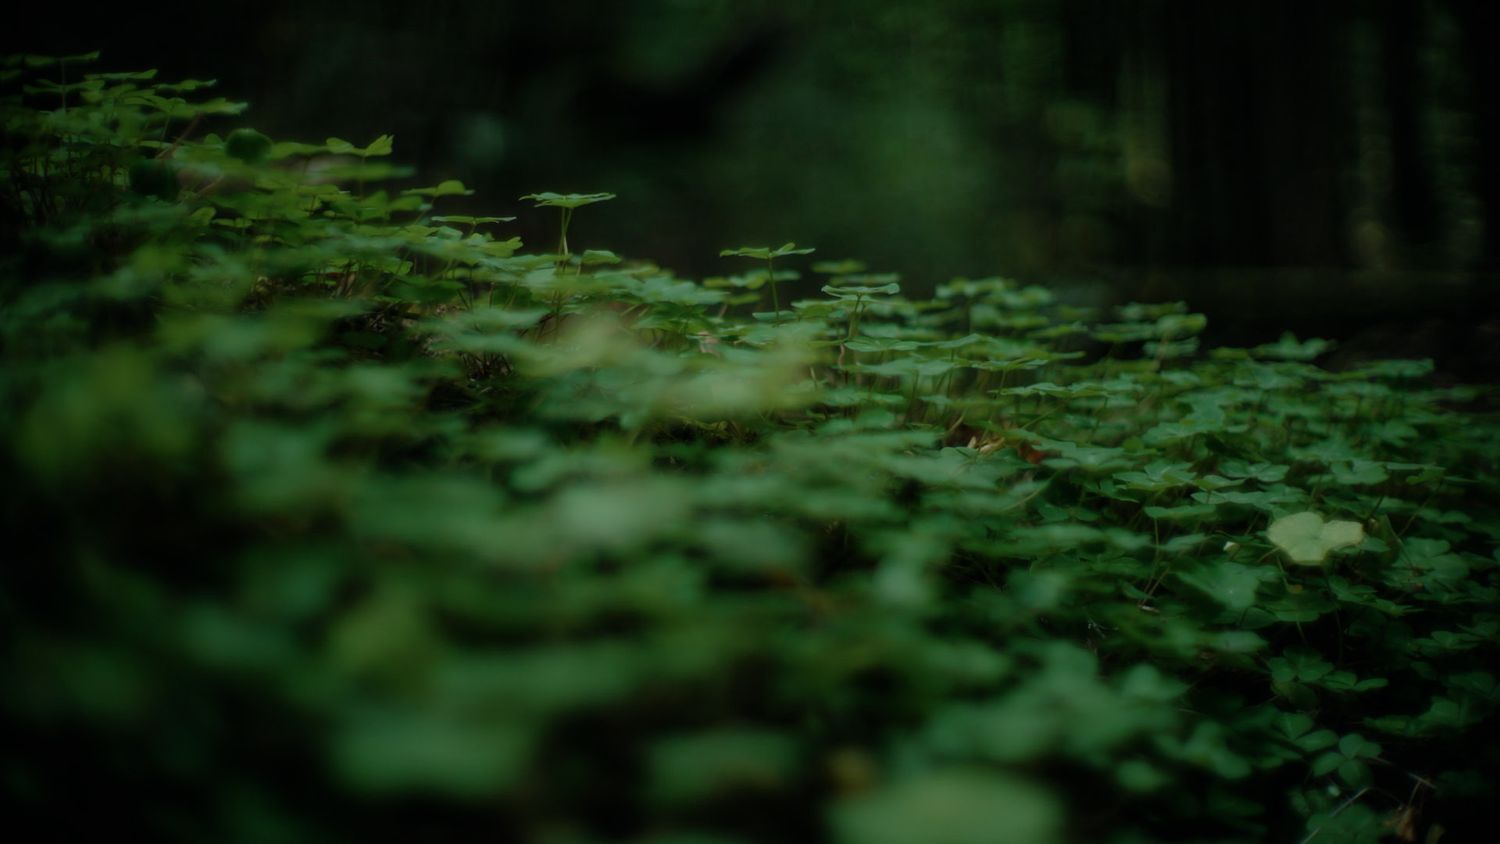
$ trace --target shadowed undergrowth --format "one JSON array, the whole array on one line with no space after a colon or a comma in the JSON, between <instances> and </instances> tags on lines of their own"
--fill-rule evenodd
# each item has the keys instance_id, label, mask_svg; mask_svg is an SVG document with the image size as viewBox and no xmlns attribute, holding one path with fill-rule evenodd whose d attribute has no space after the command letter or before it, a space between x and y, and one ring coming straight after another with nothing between
<instances>
[{"instance_id":1,"label":"shadowed undergrowth","mask_svg":"<svg viewBox=\"0 0 1500 844\"><path fill-rule=\"evenodd\" d=\"M209 82L160 83L151 73L87 73L89 58L14 57L5 63L0 408L8 557L0 590L6 677L0 703L18 741L2 764L8 803L70 835L107 828L189 840L405 839L464 834L537 842L934 842L1422 840L1477 824L1496 785L1497 536L1494 390L1432 386L1430 362L1392 359L1334 373L1316 365L1332 345L1318 339L1199 351L1205 319L1180 303L1136 304L1105 312L1059 306L1047 290L997 278L947 280L930 300L902 296L900 278L788 245L724 250L725 276L696 280L586 244L589 217L610 212L610 194L531 194L521 199L560 222L555 249L528 252L500 218L445 213L461 182L409 189L391 139L299 145L234 126L244 104L202 97ZM796 300L779 285L816 276L820 295Z\"/></svg>"}]
</instances>

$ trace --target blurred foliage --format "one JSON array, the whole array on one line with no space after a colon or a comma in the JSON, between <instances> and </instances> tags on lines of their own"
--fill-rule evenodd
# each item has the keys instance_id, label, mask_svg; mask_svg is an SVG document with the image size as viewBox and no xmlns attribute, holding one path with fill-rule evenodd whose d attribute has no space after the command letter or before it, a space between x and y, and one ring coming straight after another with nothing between
<instances>
[{"instance_id":1,"label":"blurred foliage","mask_svg":"<svg viewBox=\"0 0 1500 844\"><path fill-rule=\"evenodd\" d=\"M392 138L297 144L237 124L244 104L208 97L207 84L91 70L92 56L7 58L0 152L0 421L7 561L0 574L8 749L0 769L14 824L73 839L102 833L197 841L427 840L462 836L533 842L966 841L1422 840L1481 828L1500 773L1496 733L1500 515L1495 390L1434 386L1430 360L1387 360L1337 372L1318 366L1331 344L1314 338L1200 352L1206 319L1179 302L1083 310L1001 277L956 278L911 297L898 276L788 245L724 249L723 274L692 282L646 261L577 246L628 201L605 193L528 195L555 251L526 252L504 217L478 215L461 180L410 184ZM779 295L806 270L819 296Z\"/></svg>"},{"instance_id":2,"label":"blurred foliage","mask_svg":"<svg viewBox=\"0 0 1500 844\"><path fill-rule=\"evenodd\" d=\"M714 271L702 244L734 236L775 244L795 236L915 277L980 271L1139 287L1157 270L1200 284L1203 270L1296 267L1354 271L1359 291L1416 283L1402 272L1495 272L1500 240L1496 117L1482 94L1500 84L1500 68L1481 33L1495 30L1500 13L1481 3L1336 0L1312 5L1284 0L1235 5L1167 0L821 0L642 0L573 4L271 0L255 4L180 4L169 27L124 7L75 16L66 7L42 8L9 35L11 49L83 50L106 42L113 61L218 77L233 94L255 100L263 128L275 135L394 135L423 174L460 179L487 195L512 195L545 187L614 190L628 207L597 222L601 242L633 244L695 276Z\"/></svg>"}]
</instances>

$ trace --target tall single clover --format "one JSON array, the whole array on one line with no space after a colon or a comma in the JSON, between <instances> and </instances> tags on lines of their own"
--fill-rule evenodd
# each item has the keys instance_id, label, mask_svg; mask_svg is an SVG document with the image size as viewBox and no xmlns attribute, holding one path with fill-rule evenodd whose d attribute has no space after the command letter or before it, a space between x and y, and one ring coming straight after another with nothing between
<instances>
[{"instance_id":1,"label":"tall single clover","mask_svg":"<svg viewBox=\"0 0 1500 844\"><path fill-rule=\"evenodd\" d=\"M767 261L767 283L770 287L776 319L779 323L781 311L776 286L777 280L775 274L774 262L776 258L789 256L810 254L814 252L814 248L797 249L794 242L788 242L777 248L765 247L745 247L721 250L720 257L741 257Z\"/></svg>"},{"instance_id":2,"label":"tall single clover","mask_svg":"<svg viewBox=\"0 0 1500 844\"><path fill-rule=\"evenodd\" d=\"M836 299L851 303L846 341L854 339L857 333L861 315L868 300L879 297L895 295L901 291L896 274L880 274L878 275L853 275L841 276L836 280L841 283L826 285L821 288L822 292Z\"/></svg>"},{"instance_id":3,"label":"tall single clover","mask_svg":"<svg viewBox=\"0 0 1500 844\"><path fill-rule=\"evenodd\" d=\"M347 155L357 157L360 161L357 179L357 193L363 197L366 173L365 168L369 158L390 156L394 149L394 135L385 134L379 136L366 147L358 147L345 140L335 137L330 137L325 140L325 147L332 155Z\"/></svg>"},{"instance_id":4,"label":"tall single clover","mask_svg":"<svg viewBox=\"0 0 1500 844\"><path fill-rule=\"evenodd\" d=\"M564 258L569 256L567 237L574 211L579 207L617 198L615 194L606 192L586 194L561 194L553 192L543 192L521 196L522 200L534 200L534 207L555 207L561 209L560 234L558 252Z\"/></svg>"}]
</instances>

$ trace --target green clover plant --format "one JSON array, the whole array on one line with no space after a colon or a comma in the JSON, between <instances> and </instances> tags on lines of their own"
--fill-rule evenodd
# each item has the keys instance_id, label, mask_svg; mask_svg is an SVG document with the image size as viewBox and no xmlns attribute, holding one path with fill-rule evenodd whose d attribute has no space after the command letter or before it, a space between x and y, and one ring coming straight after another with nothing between
<instances>
[{"instance_id":1,"label":"green clover plant","mask_svg":"<svg viewBox=\"0 0 1500 844\"><path fill-rule=\"evenodd\" d=\"M0 65L0 446L7 555L0 576L4 716L16 737L2 762L8 808L68 839L130 831L151 839L259 841L493 836L518 841L1144 842L1464 838L1500 784L1495 745L1500 698L1500 429L1493 383L1454 384L1425 360L1325 365L1333 341L1292 337L1249 348L1200 348L1207 319L1177 302L1077 308L1008 278L898 280L850 261L816 263L822 289L785 304L776 290L796 245L722 251L763 263L765 272L699 282L630 255L568 245L573 211L613 195L534 193L522 198L562 213L556 252L537 252L504 233L505 213L436 213L475 193L458 180L401 190L389 135L369 144L276 142L238 122L244 104L202 98L212 83L90 71L93 55L8 57ZM754 313L764 285L774 312Z\"/></svg>"}]
</instances>

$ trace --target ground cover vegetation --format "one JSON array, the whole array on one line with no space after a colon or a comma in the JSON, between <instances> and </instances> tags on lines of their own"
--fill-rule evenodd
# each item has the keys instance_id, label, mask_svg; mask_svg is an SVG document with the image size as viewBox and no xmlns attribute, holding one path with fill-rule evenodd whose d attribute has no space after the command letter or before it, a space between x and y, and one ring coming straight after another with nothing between
<instances>
[{"instance_id":1,"label":"ground cover vegetation","mask_svg":"<svg viewBox=\"0 0 1500 844\"><path fill-rule=\"evenodd\" d=\"M862 844L1101 841L1450 840L1484 824L1497 783L1497 429L1492 388L1438 382L1426 360L1380 360L1335 372L1317 365L1330 343L1291 337L1253 348L1198 348L1205 320L1180 303L1134 304L1105 313L1061 306L1047 290L998 278L950 279L929 299L902 295L901 279L792 245L725 249L723 276L687 281L650 262L580 245L612 195L540 193L496 204L558 219L556 247L526 252L501 217L447 213L461 182L404 190L392 140L293 144L241 127L242 104L208 97L210 83L91 71L92 57L15 56L4 61L0 405L6 558L0 573L8 750L0 766L14 817L67 832L130 831L176 841L421 840L477 831L491 840L705 842L824 840Z\"/></svg>"}]
</instances>

